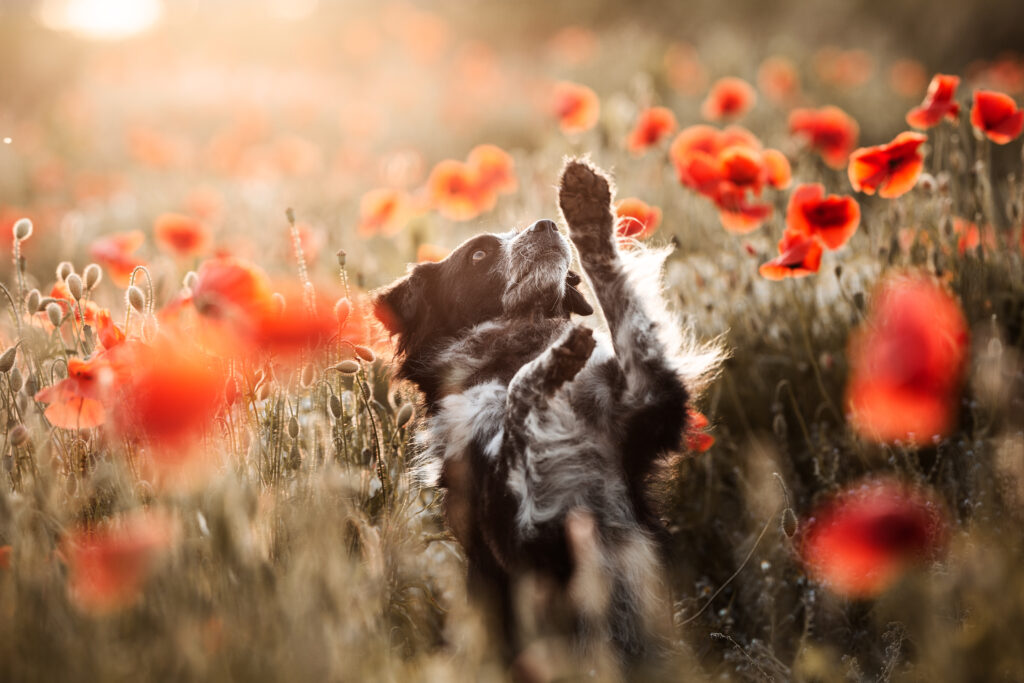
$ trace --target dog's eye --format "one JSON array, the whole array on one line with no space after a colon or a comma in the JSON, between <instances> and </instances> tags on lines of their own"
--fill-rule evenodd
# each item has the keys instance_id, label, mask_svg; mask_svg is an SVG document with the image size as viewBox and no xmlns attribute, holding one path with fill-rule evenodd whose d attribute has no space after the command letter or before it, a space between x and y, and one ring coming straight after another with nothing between
<instances>
[{"instance_id":1,"label":"dog's eye","mask_svg":"<svg viewBox=\"0 0 1024 683\"><path fill-rule=\"evenodd\" d=\"M474 263L478 262L482 260L487 256L487 252L483 250L477 250L472 254L471 258Z\"/></svg>"}]
</instances>

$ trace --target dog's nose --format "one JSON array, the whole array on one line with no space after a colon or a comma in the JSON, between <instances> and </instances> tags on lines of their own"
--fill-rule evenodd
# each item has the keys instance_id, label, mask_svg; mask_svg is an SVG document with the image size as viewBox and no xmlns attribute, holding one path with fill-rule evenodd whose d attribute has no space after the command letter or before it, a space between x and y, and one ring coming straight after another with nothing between
<instances>
[{"instance_id":1,"label":"dog's nose","mask_svg":"<svg viewBox=\"0 0 1024 683\"><path fill-rule=\"evenodd\" d=\"M557 233L558 231L557 225L553 221L546 219L542 219L535 222L529 229L532 233L541 233L546 232Z\"/></svg>"}]
</instances>

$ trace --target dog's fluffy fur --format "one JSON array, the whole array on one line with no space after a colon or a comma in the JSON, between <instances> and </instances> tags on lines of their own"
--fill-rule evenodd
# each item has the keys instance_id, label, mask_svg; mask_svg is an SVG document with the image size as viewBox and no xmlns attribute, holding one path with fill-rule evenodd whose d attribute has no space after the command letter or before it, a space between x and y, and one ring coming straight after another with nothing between
<instances>
[{"instance_id":1,"label":"dog's fluffy fur","mask_svg":"<svg viewBox=\"0 0 1024 683\"><path fill-rule=\"evenodd\" d=\"M539 221L523 231L473 237L439 264L422 263L376 297L376 314L397 338L400 375L416 383L424 393L428 416L417 472L423 484L446 487L446 518L469 558L471 590L496 605L506 637L515 642L513 587L519 576L539 577L556 587L571 608L570 624L578 643L609 638L623 658L644 657L656 644L667 620L658 543L662 531L647 494L650 475L660 459L681 447L689 402L716 370L721 354L715 346L698 348L665 308L659 280L666 252L616 246L610 179L585 160L568 160L558 190L561 210L608 327L599 333L570 319L594 311L576 288L581 278L570 270L571 247L552 221Z\"/></svg>"}]
</instances>

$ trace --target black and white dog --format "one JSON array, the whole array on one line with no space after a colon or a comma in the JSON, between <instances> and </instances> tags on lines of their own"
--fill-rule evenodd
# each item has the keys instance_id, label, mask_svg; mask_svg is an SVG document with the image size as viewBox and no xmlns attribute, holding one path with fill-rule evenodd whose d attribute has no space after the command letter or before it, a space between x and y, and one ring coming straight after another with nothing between
<instances>
[{"instance_id":1,"label":"black and white dog","mask_svg":"<svg viewBox=\"0 0 1024 683\"><path fill-rule=\"evenodd\" d=\"M668 604L664 599L659 550L660 525L647 494L649 479L660 459L681 447L692 392L700 390L717 367L721 355L715 347L696 348L665 309L659 280L666 252L638 248L620 251L616 241L610 180L585 160L569 160L562 173L558 199L572 239L607 322L607 335L572 321L571 314L588 315L594 311L577 289L581 277L569 269L573 251L553 221L543 219L518 232L479 235L465 242L439 263L421 263L377 296L375 312L397 340L399 375L416 383L426 397L427 422L419 464L421 480L447 488L446 519L469 559L471 591L494 600L507 638L514 638L513 584L521 576L541 576L556 586L576 611L570 619L576 638L609 640L624 660L645 656L664 633Z\"/></svg>"}]
</instances>

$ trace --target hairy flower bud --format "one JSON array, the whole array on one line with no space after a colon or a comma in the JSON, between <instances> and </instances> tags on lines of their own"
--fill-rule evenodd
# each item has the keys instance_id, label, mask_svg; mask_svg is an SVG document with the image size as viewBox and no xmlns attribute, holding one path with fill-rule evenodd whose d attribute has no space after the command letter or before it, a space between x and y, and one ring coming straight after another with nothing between
<instances>
[{"instance_id":1,"label":"hairy flower bud","mask_svg":"<svg viewBox=\"0 0 1024 683\"><path fill-rule=\"evenodd\" d=\"M297 439L299 432L299 424L297 419L295 416L291 416L288 423L288 433L291 439Z\"/></svg>"},{"instance_id":2,"label":"hairy flower bud","mask_svg":"<svg viewBox=\"0 0 1024 683\"><path fill-rule=\"evenodd\" d=\"M347 254L344 249L339 249L336 254L338 261L340 267L345 268L346 262Z\"/></svg>"},{"instance_id":3,"label":"hairy flower bud","mask_svg":"<svg viewBox=\"0 0 1024 683\"><path fill-rule=\"evenodd\" d=\"M7 373L14 367L17 351L17 346L15 345L6 350L3 354L0 354L0 373Z\"/></svg>"},{"instance_id":4,"label":"hairy flower bud","mask_svg":"<svg viewBox=\"0 0 1024 683\"><path fill-rule=\"evenodd\" d=\"M38 289L32 289L28 294L26 298L26 304L29 313L34 313L38 311L40 307L41 298L41 294Z\"/></svg>"},{"instance_id":5,"label":"hairy flower bud","mask_svg":"<svg viewBox=\"0 0 1024 683\"><path fill-rule=\"evenodd\" d=\"M62 281L66 280L67 276L74 272L73 264L67 261L63 261L58 264L56 271L57 280Z\"/></svg>"},{"instance_id":6,"label":"hairy flower bud","mask_svg":"<svg viewBox=\"0 0 1024 683\"><path fill-rule=\"evenodd\" d=\"M24 424L19 423L11 429L9 436L11 444L16 448L22 446L30 440L30 435L29 431Z\"/></svg>"},{"instance_id":7,"label":"hairy flower bud","mask_svg":"<svg viewBox=\"0 0 1024 683\"><path fill-rule=\"evenodd\" d=\"M31 220L27 218L21 218L14 223L13 230L14 238L19 242L29 238L32 234L33 230L33 224Z\"/></svg>"},{"instance_id":8,"label":"hairy flower bud","mask_svg":"<svg viewBox=\"0 0 1024 683\"><path fill-rule=\"evenodd\" d=\"M396 428L402 428L411 420L414 415L414 409L411 403L405 403L400 408L395 418Z\"/></svg>"},{"instance_id":9,"label":"hairy flower bud","mask_svg":"<svg viewBox=\"0 0 1024 683\"><path fill-rule=\"evenodd\" d=\"M142 290L137 286L133 285L128 288L126 294L126 298L130 306L140 313L145 311L146 298Z\"/></svg>"},{"instance_id":10,"label":"hairy flower bud","mask_svg":"<svg viewBox=\"0 0 1024 683\"><path fill-rule=\"evenodd\" d=\"M83 272L85 285L86 289L91 291L93 289L99 284L102 279L102 270L98 264L92 263L87 265Z\"/></svg>"},{"instance_id":11,"label":"hairy flower bud","mask_svg":"<svg viewBox=\"0 0 1024 683\"><path fill-rule=\"evenodd\" d=\"M371 349L365 346L356 345L352 348L358 357L367 362L373 362L375 359L375 354Z\"/></svg>"},{"instance_id":12,"label":"hairy flower bud","mask_svg":"<svg viewBox=\"0 0 1024 683\"><path fill-rule=\"evenodd\" d=\"M12 392L16 393L20 391L24 384L24 379L20 371L17 367L13 367L9 376Z\"/></svg>"},{"instance_id":13,"label":"hairy flower bud","mask_svg":"<svg viewBox=\"0 0 1024 683\"><path fill-rule=\"evenodd\" d=\"M342 403L340 398L333 393L329 398L328 404L330 412L335 419L340 418L342 414Z\"/></svg>"},{"instance_id":14,"label":"hairy flower bud","mask_svg":"<svg viewBox=\"0 0 1024 683\"><path fill-rule=\"evenodd\" d=\"M351 305L348 299L342 296L335 304L334 311L337 318L339 327L343 327L348 319L351 311Z\"/></svg>"},{"instance_id":15,"label":"hairy flower bud","mask_svg":"<svg viewBox=\"0 0 1024 683\"><path fill-rule=\"evenodd\" d=\"M344 360L333 366L333 369L344 374L354 374L358 371L360 367L359 363L353 360Z\"/></svg>"},{"instance_id":16,"label":"hairy flower bud","mask_svg":"<svg viewBox=\"0 0 1024 683\"><path fill-rule=\"evenodd\" d=\"M198 282L198 274L194 271L189 271L184 277L183 283L185 287L191 290L195 289Z\"/></svg>"},{"instance_id":17,"label":"hairy flower bud","mask_svg":"<svg viewBox=\"0 0 1024 683\"><path fill-rule=\"evenodd\" d=\"M303 368L300 377L300 381L303 387L309 387L314 381L316 376L315 367L311 364L306 364Z\"/></svg>"},{"instance_id":18,"label":"hairy flower bud","mask_svg":"<svg viewBox=\"0 0 1024 683\"><path fill-rule=\"evenodd\" d=\"M84 286L82 279L77 273L72 273L67 276L66 282L69 291L75 301L79 301L82 298Z\"/></svg>"},{"instance_id":19,"label":"hairy flower bud","mask_svg":"<svg viewBox=\"0 0 1024 683\"><path fill-rule=\"evenodd\" d=\"M60 306L56 302L51 302L46 305L45 311L49 321L53 327L59 327L63 318L63 312Z\"/></svg>"}]
</instances>

